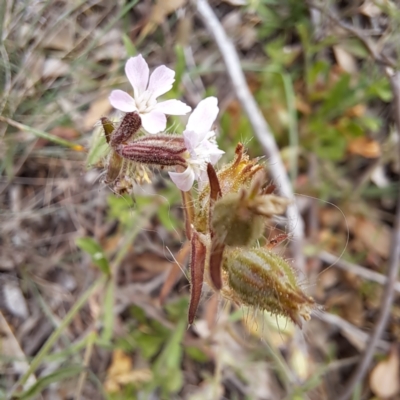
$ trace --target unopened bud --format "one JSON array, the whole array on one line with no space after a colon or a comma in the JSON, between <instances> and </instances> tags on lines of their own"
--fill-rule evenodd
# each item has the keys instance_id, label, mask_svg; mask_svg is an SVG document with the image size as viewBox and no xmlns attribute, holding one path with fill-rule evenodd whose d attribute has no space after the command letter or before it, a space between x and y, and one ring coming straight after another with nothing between
<instances>
[{"instance_id":1,"label":"unopened bud","mask_svg":"<svg viewBox=\"0 0 400 400\"><path fill-rule=\"evenodd\" d=\"M271 194L263 194L260 186L257 181L250 189L242 189L237 193L230 193L222 197L215 203L211 218L211 227L220 242L230 246L250 246L262 235L264 230L266 219L276 215L284 213L289 202L287 199Z\"/></svg>"},{"instance_id":2,"label":"unopened bud","mask_svg":"<svg viewBox=\"0 0 400 400\"><path fill-rule=\"evenodd\" d=\"M267 311L276 315L282 315L289 318L301 328L303 319L310 320L312 310L316 307L313 299L305 294L300 287L295 271L282 257L264 248L253 248L251 249L225 249L223 268L226 274L227 286L222 292L225 296L239 303Z\"/></svg>"},{"instance_id":3,"label":"unopened bud","mask_svg":"<svg viewBox=\"0 0 400 400\"><path fill-rule=\"evenodd\" d=\"M176 166L187 168L187 164L183 155L187 150L182 136L160 134L158 135L144 136L134 141L127 144L121 144L116 147L115 150L121 157L138 163L155 166L160 168Z\"/></svg>"},{"instance_id":4,"label":"unopened bud","mask_svg":"<svg viewBox=\"0 0 400 400\"><path fill-rule=\"evenodd\" d=\"M103 127L105 136L107 143L110 143L111 136L113 132L115 129L114 125L108 118L104 117L101 118L101 123Z\"/></svg>"},{"instance_id":5,"label":"unopened bud","mask_svg":"<svg viewBox=\"0 0 400 400\"><path fill-rule=\"evenodd\" d=\"M141 118L137 112L130 112L125 114L119 126L113 131L109 137L108 141L111 147L115 148L120 145L126 142L134 136L139 130L141 126ZM107 140L108 130L108 125L104 123L102 119L103 126L105 130L106 138Z\"/></svg>"},{"instance_id":6,"label":"unopened bud","mask_svg":"<svg viewBox=\"0 0 400 400\"><path fill-rule=\"evenodd\" d=\"M115 181L120 175L123 168L124 163L124 159L119 155L113 151L112 151L110 155L108 160L107 171L105 181L106 184L109 184Z\"/></svg>"},{"instance_id":7,"label":"unopened bud","mask_svg":"<svg viewBox=\"0 0 400 400\"><path fill-rule=\"evenodd\" d=\"M249 246L262 235L264 228L264 221L263 217L255 214L249 210L243 202L240 193L230 193L220 199L215 203L211 218L211 228L220 242L230 246Z\"/></svg>"}]
</instances>

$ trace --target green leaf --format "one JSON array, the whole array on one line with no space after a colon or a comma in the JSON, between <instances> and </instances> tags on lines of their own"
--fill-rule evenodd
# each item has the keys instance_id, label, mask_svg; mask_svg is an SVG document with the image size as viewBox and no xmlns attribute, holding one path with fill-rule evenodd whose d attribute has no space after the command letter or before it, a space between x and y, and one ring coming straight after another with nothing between
<instances>
[{"instance_id":1,"label":"green leaf","mask_svg":"<svg viewBox=\"0 0 400 400\"><path fill-rule=\"evenodd\" d=\"M163 204L163 205L159 207L157 214L160 221L165 228L169 231L175 230L178 224L179 226L179 221L171 215L170 211L170 207L169 204Z\"/></svg>"},{"instance_id":2,"label":"green leaf","mask_svg":"<svg viewBox=\"0 0 400 400\"><path fill-rule=\"evenodd\" d=\"M382 101L386 102L390 102L392 99L393 94L388 79L384 77L382 77L370 85L367 91L367 94L379 97Z\"/></svg>"},{"instance_id":3,"label":"green leaf","mask_svg":"<svg viewBox=\"0 0 400 400\"><path fill-rule=\"evenodd\" d=\"M187 297L183 297L175 301L167 304L165 307L169 317L171 319L176 321L181 319L183 315L186 315L188 307L188 299Z\"/></svg>"},{"instance_id":4,"label":"green leaf","mask_svg":"<svg viewBox=\"0 0 400 400\"><path fill-rule=\"evenodd\" d=\"M104 343L108 343L112 340L114 321L114 314L113 310L114 302L114 284L113 280L110 280L107 285L103 308L104 312L103 317L103 329L101 339Z\"/></svg>"},{"instance_id":5,"label":"green leaf","mask_svg":"<svg viewBox=\"0 0 400 400\"><path fill-rule=\"evenodd\" d=\"M52 373L37 380L35 384L26 391L20 394L15 394L13 395L21 400L27 400L32 398L40 393L51 384L57 382L65 380L71 378L76 375L83 371L83 366L71 366L69 367L62 368Z\"/></svg>"},{"instance_id":6,"label":"green leaf","mask_svg":"<svg viewBox=\"0 0 400 400\"><path fill-rule=\"evenodd\" d=\"M124 195L120 196L110 195L107 200L109 205L108 216L113 219L117 219L123 226L127 227L131 226L133 220L136 214L135 205L134 199L128 195Z\"/></svg>"},{"instance_id":7,"label":"green leaf","mask_svg":"<svg viewBox=\"0 0 400 400\"><path fill-rule=\"evenodd\" d=\"M153 365L154 376L161 387L163 394L167 396L180 390L183 384L183 376L181 366L181 362L183 354L183 349L181 344L186 327L186 315L179 322L175 329L171 333L171 335L166 345Z\"/></svg>"},{"instance_id":8,"label":"green leaf","mask_svg":"<svg viewBox=\"0 0 400 400\"><path fill-rule=\"evenodd\" d=\"M186 67L186 63L185 59L184 50L182 46L178 45L176 45L174 50L175 50L176 61L175 66L175 81L173 85L172 91L176 94L179 95L179 88L182 78L184 72Z\"/></svg>"},{"instance_id":9,"label":"green leaf","mask_svg":"<svg viewBox=\"0 0 400 400\"><path fill-rule=\"evenodd\" d=\"M373 132L377 132L380 128L382 124L382 120L378 117L366 116L362 116L364 117L360 117L358 121L363 128L369 130Z\"/></svg>"},{"instance_id":10,"label":"green leaf","mask_svg":"<svg viewBox=\"0 0 400 400\"><path fill-rule=\"evenodd\" d=\"M107 275L110 275L110 269L108 261L100 245L97 241L92 238L88 237L78 238L76 241L76 245L84 251L88 253L91 257L94 264L99 267L102 272Z\"/></svg>"},{"instance_id":11,"label":"green leaf","mask_svg":"<svg viewBox=\"0 0 400 400\"><path fill-rule=\"evenodd\" d=\"M285 48L285 42L283 37L279 37L277 40L271 41L266 45L264 49L266 53L271 59L272 63L276 66L287 66L291 65L298 55L298 51L287 51Z\"/></svg>"},{"instance_id":12,"label":"green leaf","mask_svg":"<svg viewBox=\"0 0 400 400\"><path fill-rule=\"evenodd\" d=\"M141 351L144 358L149 359L155 355L159 350L163 343L166 338L161 336L150 335L146 333L141 333L136 336L136 340L137 344Z\"/></svg>"},{"instance_id":13,"label":"green leaf","mask_svg":"<svg viewBox=\"0 0 400 400\"><path fill-rule=\"evenodd\" d=\"M189 357L195 361L200 362L207 362L208 360L208 358L206 354L197 347L193 346L187 346L185 350Z\"/></svg>"},{"instance_id":14,"label":"green leaf","mask_svg":"<svg viewBox=\"0 0 400 400\"><path fill-rule=\"evenodd\" d=\"M137 54L137 50L135 46L127 34L123 34L122 36L122 40L128 56L131 57Z\"/></svg>"}]
</instances>

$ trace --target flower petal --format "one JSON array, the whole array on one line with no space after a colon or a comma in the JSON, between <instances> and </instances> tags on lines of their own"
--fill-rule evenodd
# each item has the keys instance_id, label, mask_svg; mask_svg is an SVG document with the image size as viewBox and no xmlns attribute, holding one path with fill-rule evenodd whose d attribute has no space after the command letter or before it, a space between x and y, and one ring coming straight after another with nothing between
<instances>
[{"instance_id":1,"label":"flower petal","mask_svg":"<svg viewBox=\"0 0 400 400\"><path fill-rule=\"evenodd\" d=\"M149 69L148 65L140 53L137 57L131 57L127 62L125 66L125 72L134 90L134 94L135 98L139 97L146 89L149 78Z\"/></svg>"},{"instance_id":2,"label":"flower petal","mask_svg":"<svg viewBox=\"0 0 400 400\"><path fill-rule=\"evenodd\" d=\"M127 93L121 90L113 90L109 96L109 100L112 106L117 109L124 112L132 112L137 110L136 104L134 99Z\"/></svg>"},{"instance_id":3,"label":"flower petal","mask_svg":"<svg viewBox=\"0 0 400 400\"><path fill-rule=\"evenodd\" d=\"M149 133L153 134L158 133L166 129L166 116L162 112L155 110L154 110L148 113L140 114L141 119L143 128Z\"/></svg>"},{"instance_id":4,"label":"flower petal","mask_svg":"<svg viewBox=\"0 0 400 400\"><path fill-rule=\"evenodd\" d=\"M154 99L167 92L172 88L172 85L175 80L174 76L176 72L163 65L156 68L153 72L150 77L148 89L149 92L152 92L152 96Z\"/></svg>"},{"instance_id":5,"label":"flower petal","mask_svg":"<svg viewBox=\"0 0 400 400\"><path fill-rule=\"evenodd\" d=\"M219 111L218 105L218 101L216 97L208 97L200 102L194 110L190 116L187 123L186 130L201 133L205 133L210 131Z\"/></svg>"},{"instance_id":6,"label":"flower petal","mask_svg":"<svg viewBox=\"0 0 400 400\"><path fill-rule=\"evenodd\" d=\"M169 172L169 173L171 179L179 189L186 192L190 190L193 185L195 177L195 174L191 166L188 166L188 167L185 171L181 173L173 172Z\"/></svg>"},{"instance_id":7,"label":"flower petal","mask_svg":"<svg viewBox=\"0 0 400 400\"><path fill-rule=\"evenodd\" d=\"M218 144L216 142L204 141L203 141L199 147L201 148L201 152L207 154L212 165L216 164L225 152L222 150L218 148Z\"/></svg>"},{"instance_id":8,"label":"flower petal","mask_svg":"<svg viewBox=\"0 0 400 400\"><path fill-rule=\"evenodd\" d=\"M191 111L191 107L190 107L181 101L173 99L169 100L158 103L155 107L155 109L169 115L184 115Z\"/></svg>"},{"instance_id":9,"label":"flower petal","mask_svg":"<svg viewBox=\"0 0 400 400\"><path fill-rule=\"evenodd\" d=\"M196 148L200 142L201 138L200 134L197 133L193 131L184 130L183 135L184 141L187 149L190 153L194 152Z\"/></svg>"}]
</instances>

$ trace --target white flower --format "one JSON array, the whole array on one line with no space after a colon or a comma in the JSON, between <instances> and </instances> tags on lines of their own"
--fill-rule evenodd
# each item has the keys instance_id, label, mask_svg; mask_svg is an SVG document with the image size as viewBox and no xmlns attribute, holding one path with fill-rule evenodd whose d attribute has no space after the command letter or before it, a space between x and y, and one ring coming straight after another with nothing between
<instances>
[{"instance_id":1,"label":"white flower","mask_svg":"<svg viewBox=\"0 0 400 400\"><path fill-rule=\"evenodd\" d=\"M215 140L215 132L211 130L213 124L219 111L217 98L213 97L208 97L200 102L190 116L185 130L183 133L185 144L188 151L185 157L188 165L187 169L183 172L169 172L170 178L181 191L189 191L195 180L199 180L200 185L207 181L207 163L215 164L225 152L220 150Z\"/></svg>"},{"instance_id":2,"label":"white flower","mask_svg":"<svg viewBox=\"0 0 400 400\"><path fill-rule=\"evenodd\" d=\"M143 128L150 133L157 133L163 131L166 126L166 114L171 115L184 115L191 111L191 108L184 103L178 100L168 100L163 102L157 103L157 97L169 91L172 87L174 80L175 72L163 65L156 68L149 78L149 66L141 55L129 59L125 66L125 72L133 88L133 97L127 93L121 90L115 90L110 94L109 100L112 106L117 109L124 112L132 112L137 111L141 118Z\"/></svg>"}]
</instances>

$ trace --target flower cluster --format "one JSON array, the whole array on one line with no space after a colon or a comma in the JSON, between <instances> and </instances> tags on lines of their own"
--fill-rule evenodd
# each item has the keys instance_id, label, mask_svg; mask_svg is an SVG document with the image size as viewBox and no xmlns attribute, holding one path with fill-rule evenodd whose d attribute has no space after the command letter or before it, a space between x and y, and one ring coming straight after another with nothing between
<instances>
[{"instance_id":1,"label":"flower cluster","mask_svg":"<svg viewBox=\"0 0 400 400\"><path fill-rule=\"evenodd\" d=\"M171 90L176 72L164 66L157 67L150 76L147 62L139 55L128 60L125 67L126 75L133 89L133 96L121 90L113 90L109 98L110 104L124 113L117 128L105 117L101 120L107 142L110 148L106 178L106 183L113 183L116 191L129 191L132 187L132 179L147 178L146 167L151 167L168 170L170 178L183 193L183 206L185 213L186 236L191 243L191 296L188 322L193 323L201 296L203 282L207 281L212 288L236 303L243 304L285 316L301 327L302 320L308 320L316 303L301 290L295 271L288 262L270 250L273 246L285 239L286 234L274 239L262 247L259 243L263 236L267 222L272 217L285 212L290 201L274 194L274 186L265 184L264 168L258 160L250 159L240 143L236 146L236 155L234 160L218 169L213 169L224 153L217 145L214 124L219 112L217 98L209 97L201 101L189 116L187 124L182 134L169 134L164 132L166 127L166 115L184 115L192 111L189 106L178 100L157 101L159 97ZM191 189L197 180L198 194L196 199L192 198Z\"/></svg>"},{"instance_id":2,"label":"flower cluster","mask_svg":"<svg viewBox=\"0 0 400 400\"><path fill-rule=\"evenodd\" d=\"M148 133L154 135L165 130L166 126L166 115L184 115L191 111L191 107L178 100L170 100L157 102L157 98L171 89L174 81L175 72L165 66L158 66L149 77L149 68L142 55L128 59L125 68L125 72L129 81L133 88L133 96L121 90L113 90L109 98L111 105L117 109L128 114L135 113L140 117L142 127ZM167 165L177 167L177 171L170 171L169 175L178 188L183 191L189 191L197 179L202 186L207 179L206 170L207 163L215 164L224 153L218 146L215 139L215 132L212 128L219 111L216 97L208 97L200 102L189 117L186 128L183 133L183 138L185 149L179 156L185 160L186 164L179 163ZM131 143L127 143L124 149L120 147L117 151L121 156L137 162L145 162L143 158L139 160L135 153L143 154L143 147L137 148L139 142L143 146L143 138ZM151 147L151 142L146 137L148 153L153 153L153 158L149 164L157 166L153 159L158 156L159 146ZM163 145L163 151L168 148L172 135L166 135L162 137L164 144L159 141L159 145ZM131 138L139 129L127 133Z\"/></svg>"}]
</instances>

